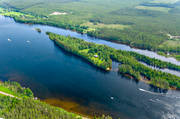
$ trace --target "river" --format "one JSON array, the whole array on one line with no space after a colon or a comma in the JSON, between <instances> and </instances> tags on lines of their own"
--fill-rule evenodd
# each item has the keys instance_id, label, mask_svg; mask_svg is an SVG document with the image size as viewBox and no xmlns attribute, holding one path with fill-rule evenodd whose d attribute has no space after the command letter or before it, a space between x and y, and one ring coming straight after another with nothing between
<instances>
[{"instance_id":1,"label":"river","mask_svg":"<svg viewBox=\"0 0 180 119\"><path fill-rule=\"evenodd\" d=\"M86 115L95 115L108 114L115 118L128 119L180 119L180 92L178 91L170 90L165 93L163 93L159 90L149 86L143 82L138 82L125 78L113 71L111 72L105 72L94 67L75 56L61 50L49 39L45 32L49 31L63 35L69 35L98 43L110 45L115 48L128 50L139 51L138 49L131 48L125 45L117 44L102 40L96 39L67 30L48 26L36 25L29 25L16 23L13 19L0 16L0 80L10 80L19 82L26 87L30 87L36 96L40 98L41 100L53 105L62 107L69 111L80 113ZM179 62L172 58L167 58L158 55L158 59L159 58L178 64ZM139 52L149 52L153 54L152 57L158 54L149 51L141 50ZM39 27L43 33L39 33L33 29Z\"/></svg>"}]
</instances>

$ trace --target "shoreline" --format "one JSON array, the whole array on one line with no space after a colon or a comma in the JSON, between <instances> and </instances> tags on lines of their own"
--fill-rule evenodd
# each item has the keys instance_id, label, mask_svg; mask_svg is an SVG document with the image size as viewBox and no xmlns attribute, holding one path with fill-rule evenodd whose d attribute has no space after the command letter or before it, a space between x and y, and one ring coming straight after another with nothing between
<instances>
[{"instance_id":1,"label":"shoreline","mask_svg":"<svg viewBox=\"0 0 180 119\"><path fill-rule=\"evenodd\" d=\"M1 15L3 16L13 18L14 21L18 23L26 24L31 25L43 25L55 27L60 28L67 30L68 30L82 34L84 34L90 37L95 38L102 39L106 41L108 41L114 43L125 45L130 46L128 47L136 49L139 50L137 49L141 50L145 50L153 52L161 56L164 56L160 54L158 54L158 52L162 52L165 53L161 50L160 50L154 51L156 50L140 47L139 47L131 45L131 43L125 43L121 41L117 41L111 40L107 38L103 37L98 37L93 35L87 34L89 33L84 33L77 30L74 30L70 28L65 28L65 25L64 27L62 26L50 23L48 23L49 21L44 22L46 23L40 22L38 22L30 20L28 21L29 20L25 21L24 19L24 21L21 19L16 19L15 17L11 16ZM179 60L174 56L171 55L169 58L173 58L177 61L179 62L180 60ZM27 14L26 12L25 14Z\"/></svg>"},{"instance_id":2,"label":"shoreline","mask_svg":"<svg viewBox=\"0 0 180 119\"><path fill-rule=\"evenodd\" d=\"M71 113L78 115L80 117L82 117L82 119L89 119L93 118L93 116L87 115L85 115L85 114L70 110L64 108L60 106L52 105L54 104L47 103L47 101L41 100L41 99L37 97L35 97L31 98L35 101L35 100L39 100L39 101L43 102L52 106L59 107L61 109L63 109L68 112ZM11 94L4 91L1 91L0 89L0 95L6 96L12 98L19 99L17 100L21 100L24 99ZM1 82L0 80L0 83L4 83L5 82Z\"/></svg>"},{"instance_id":3,"label":"shoreline","mask_svg":"<svg viewBox=\"0 0 180 119\"><path fill-rule=\"evenodd\" d=\"M125 42L111 40L107 38L103 37L98 37L90 35L89 34L80 32L76 30L68 29L62 27L57 25L45 24L47 23L43 24L45 23L35 23L29 22L31 23L26 23L22 21L23 22L14 19L12 16L11 19L12 17L15 21L16 22L25 24L34 25L45 25L54 27L61 28L67 30L68 30L79 33L83 35L83 34L88 36L89 37L100 39L104 39L102 40L108 41L114 43L125 45L130 46L128 47L133 48L139 50L137 49L141 50L145 50L153 52L161 56L164 56L160 54L157 53L160 52L164 52L162 50L158 50L156 51L151 49L140 47L134 46L128 43L123 43ZM172 56L167 57L169 58L173 58L177 61L179 62L180 60L179 60L175 57L171 55ZM7 17L9 17L8 15Z\"/></svg>"},{"instance_id":4,"label":"shoreline","mask_svg":"<svg viewBox=\"0 0 180 119\"><path fill-rule=\"evenodd\" d=\"M72 54L73 55L80 57L94 65L99 68L103 68L106 72L108 67L112 67L112 61L116 61L127 66L128 67L123 67L123 71L119 72L124 76L127 72L126 70L130 70L128 72L130 76L134 79L141 80L140 76L141 77L143 76L150 80L151 83L156 82L155 84L150 84L163 89L169 89L170 87L174 87L179 88L179 85L178 80L180 80L180 77L167 73L160 71L154 70L144 65L139 63L137 59L133 59L133 56L129 55L126 54L129 52L125 52L119 51L115 49L104 45L100 45L95 43L90 43L82 39L72 37L68 37L49 32L45 33L48 35L50 40L51 40L56 44L62 49ZM98 54L96 58L94 58L94 54L95 55ZM108 69L111 71L113 70ZM158 82L155 81L158 80ZM139 67L138 69L136 68ZM146 71L141 71L144 70Z\"/></svg>"},{"instance_id":5,"label":"shoreline","mask_svg":"<svg viewBox=\"0 0 180 119\"><path fill-rule=\"evenodd\" d=\"M163 56L167 58L172 58L176 60L178 62L180 62L180 60L178 60L175 56L171 55L172 56L167 57L158 53L159 52L164 52L160 50L159 51L155 51L150 49L139 47L133 46L130 44L119 41L116 41L112 40L102 37L98 37L90 35L87 33L83 33L77 30L76 30L65 28L61 26L53 24L51 24L47 22L48 23L44 23L40 22L42 23L31 21L24 21L15 19L15 17L2 15L1 16L12 18L16 23L31 25L42 25L54 27L59 28L66 30L70 30L70 31L78 33L83 35L83 34L88 36L89 37L100 39L105 40L103 41L108 41L113 43L125 45L131 48L133 48L137 50L146 50L150 52L152 52L160 56ZM137 52L134 51L132 51L141 55L145 55L143 54L141 54ZM165 62L166 62L168 61L163 61ZM156 59L159 60L161 59ZM151 58L150 56L149 58ZM160 60L162 61L164 60Z\"/></svg>"},{"instance_id":6,"label":"shoreline","mask_svg":"<svg viewBox=\"0 0 180 119\"><path fill-rule=\"evenodd\" d=\"M125 77L126 77L130 79L138 82L139 81L141 81L149 85L155 87L153 88L157 88L163 91L164 90L174 90L178 91L180 90L174 87L169 87L168 89L164 89L153 85L150 83L150 79L149 81L148 79L144 77L144 78L141 76L140 80L135 79L134 77L129 74L121 74Z\"/></svg>"},{"instance_id":7,"label":"shoreline","mask_svg":"<svg viewBox=\"0 0 180 119\"><path fill-rule=\"evenodd\" d=\"M1 89L0 91L0 95L6 97L8 97L14 99L18 99L16 100L21 101L25 99L30 99L34 102L38 102L37 101L41 102L42 105L43 103L50 106L51 107L57 108L58 109L64 111L69 114L73 114L77 117L74 118L89 119L94 118L92 117L88 117L88 116L81 113L76 112L68 110L65 109L59 106L56 106L46 102L36 97L32 96L33 97L29 96L27 95L29 94L23 94L23 92L19 93L21 92L15 92L13 91L18 89L15 89L19 87L17 86L20 86L21 90L25 90L29 89L30 93L31 91L33 96L33 92L28 88L23 87L19 84L16 82L12 82L12 84L10 84L11 82L9 83L8 81L9 84L6 83L8 82L1 82L0 80L0 83L3 87L3 89L9 90L15 93L18 93L13 95L8 92ZM13 90L10 88L13 87ZM12 86L16 85L15 86L15 87Z\"/></svg>"},{"instance_id":8,"label":"shoreline","mask_svg":"<svg viewBox=\"0 0 180 119\"><path fill-rule=\"evenodd\" d=\"M135 79L134 77L129 74L123 74L123 76L135 81L141 81L145 83L154 87L155 88L159 89L163 91L164 90L174 90L178 91L180 90L174 87L170 87L167 89L165 89L158 87L155 86L150 83L150 79L149 81L148 79L144 77L145 78L141 77L140 80Z\"/></svg>"},{"instance_id":9,"label":"shoreline","mask_svg":"<svg viewBox=\"0 0 180 119\"><path fill-rule=\"evenodd\" d=\"M77 114L83 117L82 119L93 119L95 115L94 116L89 114L89 115L84 113L81 111L76 111L76 109L72 109L72 106L77 104L73 104L76 102L70 101L65 101L55 98L46 98L48 99L43 99L41 100L40 98L41 101L51 105L57 107L61 108L67 111L72 113ZM63 103L64 104L59 104L59 103ZM62 106L65 104L66 106ZM69 106L67 107L67 105L71 105ZM67 100L66 98L65 100ZM57 103L58 101L58 105Z\"/></svg>"}]
</instances>

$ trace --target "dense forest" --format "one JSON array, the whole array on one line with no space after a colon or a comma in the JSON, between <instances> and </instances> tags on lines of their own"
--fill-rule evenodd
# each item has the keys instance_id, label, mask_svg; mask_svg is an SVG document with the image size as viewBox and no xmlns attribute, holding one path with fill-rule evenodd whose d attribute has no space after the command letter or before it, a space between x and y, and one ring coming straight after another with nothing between
<instances>
[{"instance_id":1,"label":"dense forest","mask_svg":"<svg viewBox=\"0 0 180 119\"><path fill-rule=\"evenodd\" d=\"M142 0L111 0L113 1L107 0L54 0L49 4L48 0L39 0L35 1L31 0L26 1L20 0L0 0L0 6L6 9L0 14L13 17L17 21L25 23L29 23L46 24L61 27L66 29L70 29L82 33L86 33L91 36L126 44L131 45L129 46L134 47L151 50L157 52L162 52L165 54L169 54L175 58L179 59L180 51L180 39L172 39L167 35L169 34L173 36L179 36L180 26L180 15L178 11L180 11L180 2L176 0L148 0L150 1ZM86 6L86 8L83 7Z\"/></svg>"},{"instance_id":2,"label":"dense forest","mask_svg":"<svg viewBox=\"0 0 180 119\"><path fill-rule=\"evenodd\" d=\"M68 112L60 108L52 106L34 98L32 91L28 88L24 88L20 86L20 84L13 82L7 81L9 82L1 82L0 85L0 91L9 94L13 95L16 97L5 96L7 95L0 94L0 117L6 119L84 119L82 118L87 119L84 117L80 116L80 115ZM108 117L104 116L100 117L94 117L94 119L111 119L111 117L107 116Z\"/></svg>"},{"instance_id":3,"label":"dense forest","mask_svg":"<svg viewBox=\"0 0 180 119\"><path fill-rule=\"evenodd\" d=\"M101 45L87 42L81 39L74 38L69 36L63 36L48 32L47 31L47 35L49 35L49 38L55 42L58 46L64 50L69 52L82 58L86 60L95 66L96 66L107 71L109 71L112 67L112 61L115 61L120 63L119 68L119 72L125 75L127 74L131 76L135 79L139 80L143 79L147 79L152 85L162 88L167 89L171 87L179 89L180 87L180 77L166 73L156 70L154 70L144 65L138 61L138 60L146 62L151 65L152 64L155 66L164 67L168 68L169 67L173 69L173 68L179 70L179 67L175 65L164 62L150 58L146 57L144 57L135 53L118 50L112 48L104 45Z\"/></svg>"},{"instance_id":4,"label":"dense forest","mask_svg":"<svg viewBox=\"0 0 180 119\"><path fill-rule=\"evenodd\" d=\"M104 45L98 45L93 43L85 42L84 40L80 39L79 39L68 37L58 35L48 32L47 33L52 41L53 39L57 45L63 49L64 49L69 52L73 52L72 53L85 59L94 65L98 67L108 71L109 70L112 68L112 61L109 55L112 50L111 48Z\"/></svg>"},{"instance_id":5,"label":"dense forest","mask_svg":"<svg viewBox=\"0 0 180 119\"><path fill-rule=\"evenodd\" d=\"M175 70L180 71L180 66L178 65L173 64L168 62L166 62L153 58L148 57L134 52L128 52L119 50L118 52L119 52L124 55L127 56L132 56L137 60L145 63L154 67L160 68L163 69L165 68Z\"/></svg>"}]
</instances>

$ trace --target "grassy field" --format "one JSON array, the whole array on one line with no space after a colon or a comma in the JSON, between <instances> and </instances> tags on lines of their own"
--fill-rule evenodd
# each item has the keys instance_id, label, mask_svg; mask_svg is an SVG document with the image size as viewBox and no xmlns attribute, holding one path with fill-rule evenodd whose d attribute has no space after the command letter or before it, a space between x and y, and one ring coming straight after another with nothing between
<instances>
[{"instance_id":1,"label":"grassy field","mask_svg":"<svg viewBox=\"0 0 180 119\"><path fill-rule=\"evenodd\" d=\"M15 96L15 93L9 89L1 85L0 86L0 91L5 92L5 93L10 94Z\"/></svg>"},{"instance_id":2,"label":"grassy field","mask_svg":"<svg viewBox=\"0 0 180 119\"><path fill-rule=\"evenodd\" d=\"M14 82L7 82L3 83L5 82L0 82L0 91L1 91L8 94L12 95L19 98L28 97L33 97L33 94L29 88L25 89L27 88L22 88L18 83Z\"/></svg>"},{"instance_id":3,"label":"grassy field","mask_svg":"<svg viewBox=\"0 0 180 119\"><path fill-rule=\"evenodd\" d=\"M180 55L175 55L175 58L180 61Z\"/></svg>"},{"instance_id":4,"label":"grassy field","mask_svg":"<svg viewBox=\"0 0 180 119\"><path fill-rule=\"evenodd\" d=\"M122 30L126 28L130 28L130 25L116 24L109 24L97 23L87 22L82 24L81 23L81 27L88 27L87 30L84 30L83 33L91 32L92 31L97 31L95 30L105 28L108 29L117 29Z\"/></svg>"},{"instance_id":5,"label":"grassy field","mask_svg":"<svg viewBox=\"0 0 180 119\"><path fill-rule=\"evenodd\" d=\"M150 3L168 3L172 4L178 2L180 0L154 0Z\"/></svg>"},{"instance_id":6,"label":"grassy field","mask_svg":"<svg viewBox=\"0 0 180 119\"><path fill-rule=\"evenodd\" d=\"M16 21L23 21L27 23L34 23L47 24L64 28L69 29L83 33L87 33L88 35L105 39L130 45L130 46L149 50L158 51L180 54L180 49L176 47L172 47L172 45L170 50L161 46L169 41L169 37L165 34L170 34L174 36L180 35L180 8L179 1L175 0L117 0L51 0L51 2L48 0L0 0L0 6L11 11L10 13L4 13L5 15L10 16L16 16ZM55 12L60 13L67 13L63 15L50 15ZM22 14L26 14L31 15L26 17L25 16L13 12L12 11L20 12Z\"/></svg>"},{"instance_id":7,"label":"grassy field","mask_svg":"<svg viewBox=\"0 0 180 119\"><path fill-rule=\"evenodd\" d=\"M161 47L168 48L166 47L175 48L180 48L180 40L169 40L165 42L160 45L160 47Z\"/></svg>"},{"instance_id":8,"label":"grassy field","mask_svg":"<svg viewBox=\"0 0 180 119\"><path fill-rule=\"evenodd\" d=\"M136 6L136 9L144 10L148 10L157 11L168 13L171 9L172 8L159 7L155 7L141 6Z\"/></svg>"}]
</instances>

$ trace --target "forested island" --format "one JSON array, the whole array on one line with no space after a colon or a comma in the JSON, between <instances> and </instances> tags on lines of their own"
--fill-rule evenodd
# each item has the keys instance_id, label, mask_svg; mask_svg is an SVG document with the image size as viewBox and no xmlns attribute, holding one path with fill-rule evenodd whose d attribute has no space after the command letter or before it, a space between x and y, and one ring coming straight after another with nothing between
<instances>
[{"instance_id":1,"label":"forested island","mask_svg":"<svg viewBox=\"0 0 180 119\"><path fill-rule=\"evenodd\" d=\"M153 67L164 69L165 68L174 70L179 71L180 71L180 66L178 65L173 64L168 62L166 62L153 58L151 58L147 56L143 55L133 52L119 51L120 52L125 55L129 55L133 56L136 60L143 62Z\"/></svg>"},{"instance_id":2,"label":"forested island","mask_svg":"<svg viewBox=\"0 0 180 119\"><path fill-rule=\"evenodd\" d=\"M129 0L125 2L122 0L115 0L109 3L108 0L90 1L86 2L71 0L69 2L60 0L54 0L50 6L47 1L40 0L36 1L31 0L27 2L23 1L19 2L19 0L8 0L6 1L0 1L0 6L5 8L0 10L0 14L7 16L13 17L16 21L24 23L33 24L41 24L55 26L79 32L88 34L90 36L101 38L115 42L126 44L132 47L140 48L149 50L157 52L162 52L161 54L169 55L174 57L179 61L180 49L180 40L175 38L171 39L168 35L169 34L173 36L179 36L180 26L179 5L179 1L173 0L165 0L167 1L157 0L148 1L142 0ZM82 6L86 6L88 10L83 9ZM74 6L74 3L79 4ZM108 3L109 7L106 6ZM127 4L129 2L132 4ZM101 7L98 6L101 5Z\"/></svg>"},{"instance_id":3,"label":"forested island","mask_svg":"<svg viewBox=\"0 0 180 119\"><path fill-rule=\"evenodd\" d=\"M135 53L118 50L112 48L104 45L101 45L87 42L81 39L74 38L69 36L63 36L56 34L48 32L47 33L47 34L51 40L53 40L58 46L64 50L69 52L82 58L86 60L95 66L107 71L111 70L112 66L112 61L115 61L120 63L118 72L124 75L132 76L134 79L139 80L145 79L149 81L150 84L161 88L166 89L173 88L180 89L180 77L167 73L162 72L157 70L154 70L140 63L138 60L148 63L150 66L154 61L153 65L155 65L158 67L164 67L179 70L179 66L153 59L143 56L140 55Z\"/></svg>"},{"instance_id":4,"label":"forested island","mask_svg":"<svg viewBox=\"0 0 180 119\"><path fill-rule=\"evenodd\" d=\"M89 119L88 117L84 117L74 113L68 112L58 107L55 107L40 101L40 100L34 97L33 93L29 88L25 88L21 87L21 85L16 82L12 82L8 81L6 82L0 82L0 118L9 119ZM100 117L94 117L94 119L112 119L111 117L107 116L104 116Z\"/></svg>"}]
</instances>

